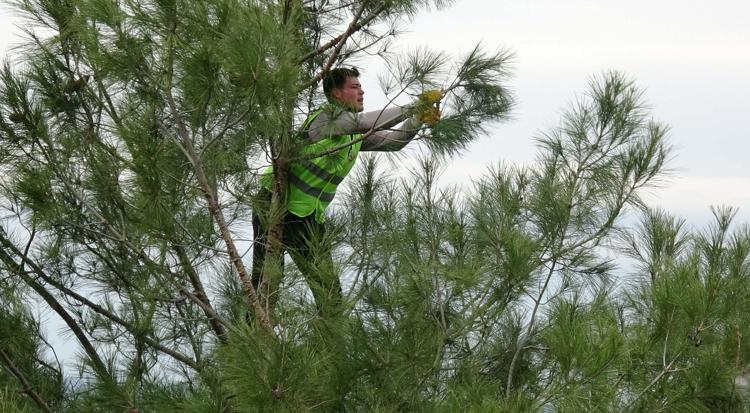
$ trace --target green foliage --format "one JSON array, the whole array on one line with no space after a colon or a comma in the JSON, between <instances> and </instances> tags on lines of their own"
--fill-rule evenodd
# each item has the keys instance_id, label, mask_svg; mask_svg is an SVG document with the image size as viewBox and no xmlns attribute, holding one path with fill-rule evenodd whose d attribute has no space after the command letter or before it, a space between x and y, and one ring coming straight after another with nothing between
<instances>
[{"instance_id":1,"label":"green foliage","mask_svg":"<svg viewBox=\"0 0 750 413\"><path fill-rule=\"evenodd\" d=\"M510 75L507 68L513 56L505 51L500 51L493 54L487 54L477 45L459 65L455 78L446 90L454 92L445 103L453 110L447 113L443 121L432 128L428 145L435 152L454 156L457 149L464 149L472 137L485 133L487 125L494 121L505 120L514 103L512 96L502 83Z\"/></svg>"},{"instance_id":2,"label":"green foliage","mask_svg":"<svg viewBox=\"0 0 750 413\"><path fill-rule=\"evenodd\" d=\"M64 388L63 377L49 361L42 355L46 342L43 341L38 322L25 313L17 308L3 304L0 308L0 368L0 411L17 412L34 411L34 404L26 397L19 396L27 390L20 379L27 383L36 391L44 395L46 401L50 407L61 407L64 396Z\"/></svg>"},{"instance_id":3,"label":"green foliage","mask_svg":"<svg viewBox=\"0 0 750 413\"><path fill-rule=\"evenodd\" d=\"M650 353L659 369L669 376L670 382L656 382L648 388L654 392L653 397L643 402L642 406L665 404L674 412L689 405L697 411L744 411L743 402L747 390L736 386L745 380L743 370L745 345L741 331L746 328L745 322L737 318L736 312L746 311L743 297L747 294L746 282L739 282L727 267L719 269L703 257L712 257L713 262L736 260L735 247L746 243L747 231L743 228L732 235L727 231L733 214L732 209L716 209L716 225L707 232L681 236L683 246L680 254L659 255L674 238L675 231L651 231L650 250L638 250L646 264L640 275L650 281L638 289L630 298L636 315L634 329L637 333L633 354L634 359L640 361ZM652 228L675 228L676 219L666 215L648 212L639 231L645 232ZM656 268L648 260L657 256L664 264ZM640 367L632 373L636 378L644 367ZM747 263L747 255L739 260ZM680 391L673 391L678 383Z\"/></svg>"},{"instance_id":4,"label":"green foliage","mask_svg":"<svg viewBox=\"0 0 750 413\"><path fill-rule=\"evenodd\" d=\"M0 197L4 227L0 232L0 348L6 356L0 370L0 411L16 411L107 412L349 411L412 412L748 411L750 229L734 227L732 208L715 208L716 224L701 232L689 230L684 221L644 206L639 194L663 177L670 152L665 126L650 119L641 91L625 76L613 71L591 79L588 91L564 113L561 125L537 137L538 162L524 168L498 164L467 189L439 186L442 159L462 153L493 122L505 120L514 102L507 85L511 53L475 48L459 60L425 48L400 57L386 51L400 21L426 9L447 6L449 1L398 0L285 2L217 0L118 2L106 0L19 0L14 6L30 20L24 64L0 71ZM444 89L443 119L418 135L428 153L407 178L383 174L379 157L365 157L328 222L346 298L343 315L321 318L300 272L288 267L268 329L262 325L239 276L248 257L229 251L249 236L250 196L258 187L258 166L295 157L295 127L322 98L316 80L334 65L349 64L365 52L383 57L389 73L380 83L393 101L431 89ZM54 362L28 298L35 297L64 322L81 351L77 373ZM635 275L617 267L617 253L635 260ZM642 210L641 225L626 227L625 212Z\"/></svg>"},{"instance_id":5,"label":"green foliage","mask_svg":"<svg viewBox=\"0 0 750 413\"><path fill-rule=\"evenodd\" d=\"M380 79L381 86L386 94L394 99L405 92L417 96L424 90L441 89L446 93L440 108L443 115L441 121L423 132L424 143L433 154L444 157L454 156L467 148L474 139L487 131L487 126L493 122L506 120L514 104L513 97L506 84L510 74L508 67L512 60L512 54L502 50L492 53L485 53L479 44L474 49L450 68L451 59L444 54L427 49L420 49L406 55L388 59L390 67L389 75ZM425 109L418 105L415 112Z\"/></svg>"},{"instance_id":6,"label":"green foliage","mask_svg":"<svg viewBox=\"0 0 750 413\"><path fill-rule=\"evenodd\" d=\"M280 337L269 337L266 332L255 329L242 328L234 334L228 344L220 350L227 388L233 396L232 404L237 411L254 411L259 406L282 412L321 411L336 411L341 409L355 373L348 356L353 350L347 342L352 334L346 330L347 323L316 321L307 324L288 325Z\"/></svg>"},{"instance_id":7,"label":"green foliage","mask_svg":"<svg viewBox=\"0 0 750 413\"><path fill-rule=\"evenodd\" d=\"M33 412L32 408L28 407L18 396L14 394L8 389L4 389L0 391L0 411L11 413L28 413Z\"/></svg>"}]
</instances>

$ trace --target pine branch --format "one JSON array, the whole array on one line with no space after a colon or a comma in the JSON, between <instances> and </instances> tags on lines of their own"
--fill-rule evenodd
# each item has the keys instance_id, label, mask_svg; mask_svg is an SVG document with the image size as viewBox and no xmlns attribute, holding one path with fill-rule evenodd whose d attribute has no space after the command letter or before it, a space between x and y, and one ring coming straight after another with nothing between
<instances>
[{"instance_id":1,"label":"pine branch","mask_svg":"<svg viewBox=\"0 0 750 413\"><path fill-rule=\"evenodd\" d=\"M86 202L83 198L75 189L71 188L71 192L77 199L82 204L99 219L102 224L113 234L112 236L102 233L100 235L125 244L129 249L135 253L142 259L150 264L157 265L148 257L144 251L131 243L125 235L121 233L109 223L109 221L94 208ZM216 313L211 307L197 273L190 275L190 271L188 271L189 277L195 288L201 296L205 297L204 304L201 308L206 312L209 321L220 340L224 339L227 331L222 327L220 323L214 322L215 318L211 314L216 315ZM66 186L70 186L64 178L63 180ZM114 265L110 265L114 270ZM85 229L90 231L92 229Z\"/></svg>"},{"instance_id":2,"label":"pine branch","mask_svg":"<svg viewBox=\"0 0 750 413\"><path fill-rule=\"evenodd\" d=\"M557 260L553 260L546 278L537 298L534 301L534 306L529 323L526 328L526 332L520 342L516 343L516 349L511 360L506 382L506 390L505 395L506 399L510 399L513 383L513 379L516 365L521 353L525 348L526 344L529 340L536 322L536 315L540 305L543 296L555 271ZM561 236L561 242L565 238Z\"/></svg>"},{"instance_id":3,"label":"pine branch","mask_svg":"<svg viewBox=\"0 0 750 413\"><path fill-rule=\"evenodd\" d=\"M292 7L292 1L294 0L284 0L284 3L282 15L282 23L283 25L287 25L288 20L290 16Z\"/></svg>"},{"instance_id":4,"label":"pine branch","mask_svg":"<svg viewBox=\"0 0 750 413\"><path fill-rule=\"evenodd\" d=\"M648 182L648 178L641 182L636 178L632 184L627 184L631 176L629 172L622 177L621 187L626 187L617 192L617 199L609 212L607 219L594 233L567 246L564 245L565 233L571 217L573 199L569 201L571 205L568 209L565 221L561 228L563 232L556 250L552 251L548 260L553 261L541 292L535 303L529 327L534 326L536 313L543 294L545 292L560 257L591 242L597 245L601 242L602 238L612 227L616 219L620 214L623 208L632 198L636 190ZM584 173L606 157L617 146L624 144L625 140L616 144L611 140L609 144L597 158L595 152L605 138L609 128L610 122L606 115L599 114L606 119L601 119L592 144L586 146L585 152L581 153L583 149L579 144L576 148L582 156L573 172L572 181L568 184L573 198L581 191L581 186L585 184ZM512 383L512 379L517 361L523 346L519 345L512 359L506 384L506 398L510 396ZM522 343L526 342L531 329L527 329L527 335L523 338ZM542 259L542 263L549 262ZM578 145L578 140L573 143Z\"/></svg>"},{"instance_id":5,"label":"pine branch","mask_svg":"<svg viewBox=\"0 0 750 413\"><path fill-rule=\"evenodd\" d=\"M623 412L627 412L631 410L640 399L655 385L667 374L675 371L672 367L679 357L680 358L685 349L683 348L680 352L679 351L671 361L666 365L664 367L660 373L655 376L647 386L632 400L628 404L623 410Z\"/></svg>"},{"instance_id":6,"label":"pine branch","mask_svg":"<svg viewBox=\"0 0 750 413\"><path fill-rule=\"evenodd\" d=\"M526 334L518 344L510 365L506 383L506 390L505 395L506 399L510 398L512 389L513 378L515 371L515 367L519 357L529 339L536 321L536 315L542 299L544 295L558 263L559 259L563 256L560 251L564 245L567 233L567 228L571 219L572 209L568 208L564 220L559 227L561 232L556 251L551 252L552 261L544 283L536 299L530 320L526 330ZM575 173L571 185L574 189L577 188L583 172L580 167Z\"/></svg>"},{"instance_id":7,"label":"pine branch","mask_svg":"<svg viewBox=\"0 0 750 413\"><path fill-rule=\"evenodd\" d=\"M258 286L261 302L267 313L271 313L275 304L275 287L270 284L275 275L274 272L278 272L278 262L283 262L283 247L282 243L284 231L283 218L284 205L288 182L288 166L287 157L282 154L276 154L272 145L271 149L273 161L273 178L269 225L266 236L267 246L260 282Z\"/></svg>"},{"instance_id":8,"label":"pine branch","mask_svg":"<svg viewBox=\"0 0 750 413\"><path fill-rule=\"evenodd\" d=\"M209 320L216 324L223 330L223 334L219 336L220 340L226 343L226 331L230 328L231 324L225 320L207 303L200 297L182 288L179 293L186 297L192 301L197 305L209 316Z\"/></svg>"},{"instance_id":9,"label":"pine branch","mask_svg":"<svg viewBox=\"0 0 750 413\"><path fill-rule=\"evenodd\" d=\"M73 91L79 98L85 113L90 130L94 130L95 126L99 126L100 122L95 122L91 110L83 97L86 90L87 83L83 81L83 89L78 88ZM94 138L89 140L90 143L103 149L111 156L134 170L134 165L128 160L124 158L113 148L112 148L99 139ZM121 126L113 104L109 95L99 79L95 78L94 80L97 84L99 91L104 95L106 103L110 110L108 112L116 125ZM44 53L45 57L53 61L57 62L57 55L51 51L45 43L34 34L29 34L35 45ZM69 67L58 63L58 69L65 72L73 79L75 71ZM69 57L67 53L65 55L66 59ZM97 98L102 104L101 99Z\"/></svg>"},{"instance_id":10,"label":"pine branch","mask_svg":"<svg viewBox=\"0 0 750 413\"><path fill-rule=\"evenodd\" d=\"M197 363L201 363L202 357L202 349L200 344L196 339L195 335L192 330L192 325L188 323L189 320L182 306L183 300L175 300L175 306L180 317L183 320L184 326L183 330L193 350L195 357Z\"/></svg>"},{"instance_id":11,"label":"pine branch","mask_svg":"<svg viewBox=\"0 0 750 413\"><path fill-rule=\"evenodd\" d=\"M339 55L343 59L349 58L347 57L358 54L363 52L370 56L375 56L379 54L375 53L369 52L367 50L380 43L385 39L394 35L390 32L378 35L368 43L364 45L360 45L355 39L351 40L356 44L356 48L351 49L344 52Z\"/></svg>"},{"instance_id":12,"label":"pine branch","mask_svg":"<svg viewBox=\"0 0 750 413\"><path fill-rule=\"evenodd\" d=\"M386 4L382 5L364 18L359 23L357 20L364 10L365 7L368 2L364 1L354 18L348 27L346 31L335 37L322 46L299 59L298 63L301 64L323 53L336 45L339 49L342 48L337 46L346 42L346 39L367 25L380 15L380 14L386 10ZM314 78L313 84L317 83L325 73L323 73L318 77ZM330 69L330 65L326 71Z\"/></svg>"},{"instance_id":13,"label":"pine branch","mask_svg":"<svg viewBox=\"0 0 750 413\"><path fill-rule=\"evenodd\" d=\"M185 295L197 304L204 312L208 318L209 323L221 342L226 342L227 324L219 317L212 307L199 276L188 258L184 248L174 243L174 247L181 265L186 272L196 294L192 294L183 289L180 292Z\"/></svg>"},{"instance_id":14,"label":"pine branch","mask_svg":"<svg viewBox=\"0 0 750 413\"><path fill-rule=\"evenodd\" d=\"M364 0L359 8L356 12L346 31L336 38L332 39L329 43L319 49L326 50L332 46L334 49L326 62L320 72L306 83L300 90L304 90L317 84L322 78L326 76L338 57L343 47L350 36L360 29L363 25L368 23L374 19L379 14L385 10L386 6L382 5L365 18L361 23L359 20L369 2L370 1ZM312 53L312 57L320 53L316 51ZM303 61L307 60L306 56L301 59Z\"/></svg>"},{"instance_id":15,"label":"pine branch","mask_svg":"<svg viewBox=\"0 0 750 413\"><path fill-rule=\"evenodd\" d=\"M46 288L31 278L25 271L21 271L20 265L8 254L6 249L11 250L15 250L15 246L9 240L4 230L0 227L0 243L4 248L0 250L0 259L5 262L8 267L14 269L26 285L30 287L48 304L51 309L57 313L74 334L93 364L96 373L102 377L108 376L108 371L104 362L103 362L95 348L84 332L73 318ZM29 263L29 258L21 255L21 259Z\"/></svg>"},{"instance_id":16,"label":"pine branch","mask_svg":"<svg viewBox=\"0 0 750 413\"><path fill-rule=\"evenodd\" d=\"M79 302L97 313L122 326L130 332L133 333L137 330L128 322L99 305L89 300L83 296L68 288L50 276L35 262L26 256L21 256L15 246L4 236L4 231L0 231L0 244L15 254L20 256L21 260L29 266L37 276L63 293ZM143 338L146 343L156 349L175 358L175 359L188 365L197 371L201 370L197 363L188 357L160 344L157 341L146 336ZM0 258L3 258L7 264L9 259L16 265L14 261L5 253L5 250L0 250ZM22 277L28 278L30 282L35 282L28 277L25 273L19 273Z\"/></svg>"},{"instance_id":17,"label":"pine branch","mask_svg":"<svg viewBox=\"0 0 750 413\"><path fill-rule=\"evenodd\" d=\"M22 386L22 391L32 398L32 399L39 408L46 413L51 413L52 411L46 403L34 389L32 385L28 381L20 370L15 365L10 357L4 350L0 349L0 358L5 366L12 375L15 376Z\"/></svg>"},{"instance_id":18,"label":"pine branch","mask_svg":"<svg viewBox=\"0 0 750 413\"><path fill-rule=\"evenodd\" d=\"M250 112L252 108L247 108L238 116L234 120L230 120L230 116L228 113L226 116L226 120L225 124L220 131L216 132L214 137L204 144L201 148L198 155L202 157L205 152L206 151L217 142L224 138L227 132L232 128L245 121L247 116Z\"/></svg>"},{"instance_id":19,"label":"pine branch","mask_svg":"<svg viewBox=\"0 0 750 413\"><path fill-rule=\"evenodd\" d=\"M632 400L628 404L622 412L629 412L633 406L655 385L667 374L679 371L685 369L673 368L674 364L682 355L686 350L687 346L683 344L681 349L667 364L666 362L667 342L670 336L667 334L664 344L663 353L663 368L661 372L655 376L647 386ZM705 327L705 320L702 320L696 330L696 334L698 334L708 327Z\"/></svg>"},{"instance_id":20,"label":"pine branch","mask_svg":"<svg viewBox=\"0 0 750 413\"><path fill-rule=\"evenodd\" d=\"M176 125L178 134L181 140L178 145L193 167L195 174L207 203L209 210L216 221L223 239L226 245L231 264L235 267L242 282L244 289L261 324L267 328L271 329L271 323L268 314L261 305L259 298L237 249L224 217L223 213L214 195L214 191L211 187L205 173L201 158L195 153L193 141L176 106L171 90L167 90L164 95Z\"/></svg>"}]
</instances>

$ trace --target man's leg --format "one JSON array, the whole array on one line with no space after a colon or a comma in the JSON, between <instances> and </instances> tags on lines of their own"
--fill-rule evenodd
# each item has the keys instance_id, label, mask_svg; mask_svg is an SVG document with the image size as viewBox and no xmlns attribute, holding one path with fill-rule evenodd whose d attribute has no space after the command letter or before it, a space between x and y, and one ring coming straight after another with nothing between
<instances>
[{"instance_id":1,"label":"man's leg","mask_svg":"<svg viewBox=\"0 0 750 413\"><path fill-rule=\"evenodd\" d=\"M341 313L343 302L342 292L339 278L332 259L332 243L326 233L325 226L314 219L314 215L302 218L288 214L285 229L289 232L287 248L295 263L304 276L312 292L318 309L322 316L330 317Z\"/></svg>"}]
</instances>

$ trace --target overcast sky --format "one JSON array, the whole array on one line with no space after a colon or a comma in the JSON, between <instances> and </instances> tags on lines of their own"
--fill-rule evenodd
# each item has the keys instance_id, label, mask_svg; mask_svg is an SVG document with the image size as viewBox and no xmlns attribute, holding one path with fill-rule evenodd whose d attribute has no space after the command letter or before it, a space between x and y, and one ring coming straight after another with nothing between
<instances>
[{"instance_id":1,"label":"overcast sky","mask_svg":"<svg viewBox=\"0 0 750 413\"><path fill-rule=\"evenodd\" d=\"M671 126L670 138L677 150L670 166L675 170L666 187L653 191L651 202L688 219L695 226L701 226L710 219L709 205L732 205L740 208L739 220L750 222L750 142L747 121L750 111L750 1L632 0L628 2L604 0L543 0L533 1L463 0L441 11L426 13L416 19L397 45L404 50L425 46L444 50L454 55L463 55L480 41L490 50L506 47L516 54L514 76L510 83L519 101L511 121L494 127L490 135L479 140L465 153L450 164L444 176L444 182L465 183L499 161L521 163L533 162L536 149L532 137L557 124L562 109L584 91L589 77L613 68L627 73L645 90L655 118ZM366 67L362 78L366 91L366 110L376 109L382 99L377 88L378 69ZM0 13L0 50L5 51L17 40L18 30L10 13L4 8Z\"/></svg>"},{"instance_id":2,"label":"overcast sky","mask_svg":"<svg viewBox=\"0 0 750 413\"><path fill-rule=\"evenodd\" d=\"M488 49L507 48L516 54L514 78L510 81L519 101L512 121L494 127L492 133L475 144L459 159L453 160L444 178L456 182L466 181L466 176L478 176L489 166L499 161L527 163L533 161L536 150L532 137L558 124L562 109L584 91L589 77L613 69L625 72L643 88L655 118L671 126L670 139L675 147L672 177L665 187L652 191L651 202L687 219L698 228L710 220L709 205L732 205L740 208L738 221L750 222L750 134L747 120L750 116L750 2L744 1L637 0L623 1L546 0L530 1L464 0L444 10L420 16L398 44L406 50L422 45L442 49L456 55L464 54L480 40Z\"/></svg>"}]
</instances>

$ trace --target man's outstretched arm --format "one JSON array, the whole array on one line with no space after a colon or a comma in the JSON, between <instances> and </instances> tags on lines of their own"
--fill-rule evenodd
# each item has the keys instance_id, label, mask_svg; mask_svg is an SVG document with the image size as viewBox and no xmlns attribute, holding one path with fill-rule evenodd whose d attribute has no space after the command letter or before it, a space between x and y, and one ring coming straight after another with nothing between
<instances>
[{"instance_id":1,"label":"man's outstretched arm","mask_svg":"<svg viewBox=\"0 0 750 413\"><path fill-rule=\"evenodd\" d=\"M380 130L372 134L362 141L361 151L397 151L401 149L414 138L419 131L422 123L413 117L399 125L389 130Z\"/></svg>"},{"instance_id":2,"label":"man's outstretched arm","mask_svg":"<svg viewBox=\"0 0 750 413\"><path fill-rule=\"evenodd\" d=\"M405 107L396 107L367 112L359 113L336 109L332 110L325 110L317 116L309 126L307 131L309 139L314 142L330 136L335 136L362 133L366 133L372 130L379 131L388 129L404 121L410 114L412 109L409 106Z\"/></svg>"}]
</instances>

